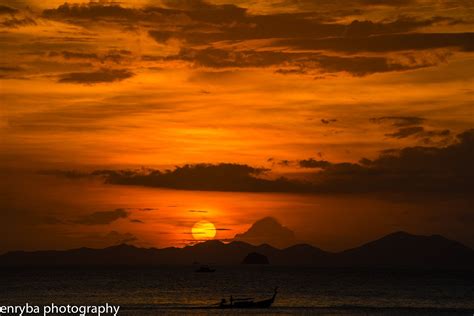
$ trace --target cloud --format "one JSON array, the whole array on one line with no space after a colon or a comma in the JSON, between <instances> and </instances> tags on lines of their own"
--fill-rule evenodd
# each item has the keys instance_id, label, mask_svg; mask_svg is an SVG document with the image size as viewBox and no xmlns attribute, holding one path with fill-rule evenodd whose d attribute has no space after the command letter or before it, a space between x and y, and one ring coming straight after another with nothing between
<instances>
[{"instance_id":1,"label":"cloud","mask_svg":"<svg viewBox=\"0 0 474 316\"><path fill-rule=\"evenodd\" d=\"M316 174L314 180L318 182L318 186L321 190L347 192L375 192L380 191L403 192L440 192L458 194L466 194L473 190L470 184L474 178L474 168L470 161L474 159L474 129L463 132L457 136L458 141L448 146L442 147L428 147L424 146L408 147L402 149L383 152L379 157L373 160L365 159L359 164L340 163L332 164Z\"/></svg>"},{"instance_id":2,"label":"cloud","mask_svg":"<svg viewBox=\"0 0 474 316\"><path fill-rule=\"evenodd\" d=\"M399 128L395 133L389 133L385 134L385 136L399 139L406 138L411 136L415 136L419 138L424 138L426 143L429 143L433 137L448 137L451 133L449 129L439 130L427 130L421 126L415 126L411 127L407 127Z\"/></svg>"},{"instance_id":3,"label":"cloud","mask_svg":"<svg viewBox=\"0 0 474 316\"><path fill-rule=\"evenodd\" d=\"M37 25L36 21L34 19L27 17L23 18L19 18L13 17L11 18L0 21L0 27L9 28L17 28L25 26L36 25Z\"/></svg>"},{"instance_id":4,"label":"cloud","mask_svg":"<svg viewBox=\"0 0 474 316\"><path fill-rule=\"evenodd\" d=\"M123 209L118 209L111 211L95 212L81 217L74 221L74 223L84 225L106 225L111 223L119 219L127 218L129 215L129 213Z\"/></svg>"},{"instance_id":5,"label":"cloud","mask_svg":"<svg viewBox=\"0 0 474 316\"><path fill-rule=\"evenodd\" d=\"M255 168L247 165L226 163L186 165L165 171L151 169L129 170L99 170L92 172L89 176L101 177L107 183L119 185L136 185L150 187L159 187L186 190L260 192L335 193L388 192L409 192L414 194L423 192L443 192L447 194L466 194L472 191L472 182L474 178L474 169L472 163L474 159L474 128L457 135L457 141L445 147L424 146L408 147L400 149L385 150L376 158L372 160L364 158L358 163L343 162L337 163L310 158L297 161L302 169L318 169L317 171L308 173L306 181L295 180L282 177L276 178L268 177L270 170L262 168Z\"/></svg>"},{"instance_id":6,"label":"cloud","mask_svg":"<svg viewBox=\"0 0 474 316\"><path fill-rule=\"evenodd\" d=\"M316 160L312 158L308 158L310 159L305 159L298 161L298 163L301 168L327 168L327 167L331 166L331 163L327 161L323 160Z\"/></svg>"},{"instance_id":7,"label":"cloud","mask_svg":"<svg viewBox=\"0 0 474 316\"><path fill-rule=\"evenodd\" d=\"M298 39L283 39L274 41L274 45L279 46L287 46L294 49L315 50L327 50L347 53L368 52L375 52L382 53L415 50L413 51L452 47L466 52L470 52L474 50L474 33L407 33L403 34L390 34L370 36L361 38L354 38L340 37L313 39L312 38Z\"/></svg>"},{"instance_id":8,"label":"cloud","mask_svg":"<svg viewBox=\"0 0 474 316\"><path fill-rule=\"evenodd\" d=\"M68 19L75 18L73 19L95 20L100 18L129 19L137 20L140 16L140 11L130 8L125 8L115 3L108 3L88 2L90 3L74 4L65 3L54 9L47 9L43 11L43 17L53 19Z\"/></svg>"},{"instance_id":9,"label":"cloud","mask_svg":"<svg viewBox=\"0 0 474 316\"><path fill-rule=\"evenodd\" d=\"M375 73L408 70L431 66L440 61L435 59L430 61L416 61L410 64L401 62L384 57L376 57L356 56L350 57L328 56L318 53L302 53L275 51L256 51L252 50L244 51L239 51L213 48L195 49L184 48L176 55L167 57L166 60L179 60L191 62L197 67L222 68L276 67L281 67L275 71L281 74L301 74L346 72L356 76L363 76Z\"/></svg>"},{"instance_id":10,"label":"cloud","mask_svg":"<svg viewBox=\"0 0 474 316\"><path fill-rule=\"evenodd\" d=\"M425 120L424 118L412 116L385 116L381 117L377 117L371 118L369 120L374 123L381 123L388 122L394 126L398 127L402 127L414 125L418 125L424 122Z\"/></svg>"},{"instance_id":11,"label":"cloud","mask_svg":"<svg viewBox=\"0 0 474 316\"><path fill-rule=\"evenodd\" d=\"M445 130L436 130L424 131L423 135L422 136L430 137L439 136L447 136L451 134L451 131L447 129L443 129Z\"/></svg>"},{"instance_id":12,"label":"cloud","mask_svg":"<svg viewBox=\"0 0 474 316\"><path fill-rule=\"evenodd\" d=\"M326 124L326 125L332 123L337 122L337 119L323 119L325 118L321 119L321 123Z\"/></svg>"},{"instance_id":13,"label":"cloud","mask_svg":"<svg viewBox=\"0 0 474 316\"><path fill-rule=\"evenodd\" d=\"M442 22L454 24L460 22L450 17L435 17L427 19L419 19L407 16L388 22L355 21L347 25L334 22L334 17L348 15L360 15L361 9L368 5L380 5L382 1L361 1L356 5L348 5L347 0L342 6L338 1L312 4L313 12L295 12L258 14L254 11L250 12L244 7L231 4L219 4L203 1L162 1L160 7L156 4L140 7L124 7L117 3L101 3L94 2L79 4L64 4L52 9L44 9L42 17L50 19L61 20L86 26L97 21L115 23L120 26L133 29L140 25L146 28L151 28L149 35L162 44L171 38L179 38L189 43L204 44L226 40L234 40L288 38L320 38L344 36L366 36L370 35L407 32ZM303 6L312 6L310 1ZM329 9L322 12L321 8ZM385 5L390 4L384 0ZM280 6L285 7L282 2ZM291 5L296 3L286 3Z\"/></svg>"},{"instance_id":14,"label":"cloud","mask_svg":"<svg viewBox=\"0 0 474 316\"><path fill-rule=\"evenodd\" d=\"M134 73L128 70L124 69L101 69L101 70L90 72L80 72L68 73L61 75L58 81L61 83L72 83L87 84L108 83L112 82L121 81L134 76Z\"/></svg>"},{"instance_id":15,"label":"cloud","mask_svg":"<svg viewBox=\"0 0 474 316\"><path fill-rule=\"evenodd\" d=\"M187 212L194 213L208 213L208 211L202 210L190 210Z\"/></svg>"},{"instance_id":16,"label":"cloud","mask_svg":"<svg viewBox=\"0 0 474 316\"><path fill-rule=\"evenodd\" d=\"M14 8L8 6L2 5L0 5L0 15L12 15L19 12L18 11L18 10Z\"/></svg>"},{"instance_id":17,"label":"cloud","mask_svg":"<svg viewBox=\"0 0 474 316\"><path fill-rule=\"evenodd\" d=\"M364 76L376 73L411 70L421 68L432 66L438 64L439 60L434 59L430 61L416 61L410 64L385 57L372 57L360 56L348 57L326 56L322 55L314 59L317 64L316 70L318 67L321 73L329 73L346 72L356 76Z\"/></svg>"},{"instance_id":18,"label":"cloud","mask_svg":"<svg viewBox=\"0 0 474 316\"><path fill-rule=\"evenodd\" d=\"M54 9L48 9L44 10L42 16L45 18L57 20L66 20L70 22L85 25L85 21L94 21L99 20L111 23L115 23L132 28L140 23L167 24L175 24L180 22L199 21L207 23L228 23L236 19L240 19L245 15L246 9L230 4L218 5L212 4L202 1L194 1L190 2L180 1L162 1L166 5L161 7L151 5L133 8L129 7L124 7L117 3L100 3L94 2L79 4L70 4L66 3Z\"/></svg>"},{"instance_id":19,"label":"cloud","mask_svg":"<svg viewBox=\"0 0 474 316\"><path fill-rule=\"evenodd\" d=\"M131 51L123 49L112 49L105 52L100 53L83 51L71 51L67 50L61 51L52 51L47 54L48 57L61 57L62 59L67 61L72 60L74 61L83 60L94 62L98 62L102 64L109 62L119 64L126 61L130 61L132 57L133 53Z\"/></svg>"},{"instance_id":20,"label":"cloud","mask_svg":"<svg viewBox=\"0 0 474 316\"><path fill-rule=\"evenodd\" d=\"M80 52L69 51L65 51L59 52L53 51L48 54L49 58L50 57L62 56L63 58L68 59L84 59L88 60L93 59L98 60L99 56L98 55L94 53Z\"/></svg>"},{"instance_id":21,"label":"cloud","mask_svg":"<svg viewBox=\"0 0 474 316\"><path fill-rule=\"evenodd\" d=\"M271 217L266 217L257 221L245 232L240 234L236 234L233 240L246 242L255 245L268 244L278 248L283 248L288 247L297 243L295 233L286 227L281 225L275 218Z\"/></svg>"},{"instance_id":22,"label":"cloud","mask_svg":"<svg viewBox=\"0 0 474 316\"><path fill-rule=\"evenodd\" d=\"M261 177L269 170L264 168L257 168L241 164L222 163L218 164L204 164L186 165L177 167L173 170L162 171L153 169L143 170L98 170L92 173L93 176L98 176L102 177L106 183L125 185L137 185L153 187L164 187L185 190L228 191L270 192L274 191L277 192L289 190L297 190L298 184L291 182L285 178L281 178L274 180L269 180Z\"/></svg>"},{"instance_id":23,"label":"cloud","mask_svg":"<svg viewBox=\"0 0 474 316\"><path fill-rule=\"evenodd\" d=\"M0 72L17 72L22 70L22 68L18 66L0 66Z\"/></svg>"},{"instance_id":24,"label":"cloud","mask_svg":"<svg viewBox=\"0 0 474 316\"><path fill-rule=\"evenodd\" d=\"M97 25L122 31L144 31L153 40L172 49L165 49L163 55L153 57L153 62L148 54L135 59L133 54L125 54L119 49L114 52L87 51L88 47L76 50L69 47L62 51L52 51L50 57L59 57L67 61L89 61L97 67L94 63L155 62L172 65L175 60L190 62L194 67L213 68L230 68L273 67L275 72L281 74L304 74L315 77L322 73L336 73L345 72L359 77L377 73L409 70L433 66L445 61L447 56L422 58L405 54L427 54L420 51L442 48L451 48L455 50L472 51L473 33L440 33L424 32L423 28L442 25L452 25L468 22L449 16L433 16L407 13L396 18L391 17L381 18L377 21L365 20L360 14L366 6L386 12L378 6L393 6L390 2L379 0L359 0L355 3L322 1L316 5L310 1L282 1L268 6L271 8L279 7L288 9L285 13L265 12L247 9L255 6L242 1L237 5L203 1L163 1L142 5L126 6L116 2L93 2L78 4L63 4L43 11L42 18L77 24L87 28ZM68 72L59 77L59 82L90 84L122 81L135 75L129 70L101 70L96 71ZM342 6L353 15L361 16L359 20L348 19L340 20L336 18ZM294 6L312 8L306 12L288 10ZM358 55L354 56L335 56L334 51ZM100 39L102 34L89 33L89 37ZM409 5L410 1L399 0L394 2Z\"/></svg>"},{"instance_id":25,"label":"cloud","mask_svg":"<svg viewBox=\"0 0 474 316\"><path fill-rule=\"evenodd\" d=\"M344 0L322 0L318 1L310 0L283 0L276 4L284 7L293 5L298 7L301 9L314 11L321 10L321 8L335 8L343 6L348 7L364 8L364 6L370 6L369 10L374 10L373 6L392 6L396 7L409 5L417 3L417 0L354 0L350 1Z\"/></svg>"},{"instance_id":26,"label":"cloud","mask_svg":"<svg viewBox=\"0 0 474 316\"><path fill-rule=\"evenodd\" d=\"M130 222L133 223L137 223L142 224L145 223L141 220L137 219L131 219Z\"/></svg>"},{"instance_id":27,"label":"cloud","mask_svg":"<svg viewBox=\"0 0 474 316\"><path fill-rule=\"evenodd\" d=\"M420 126L415 126L411 127L405 127L401 128L397 131L393 133L391 133L385 134L385 136L399 139L404 138L417 134L424 132L424 128Z\"/></svg>"},{"instance_id":28,"label":"cloud","mask_svg":"<svg viewBox=\"0 0 474 316\"><path fill-rule=\"evenodd\" d=\"M362 38L374 35L404 33L415 30L422 27L429 26L442 22L449 22L452 24L460 23L462 22L452 18L440 17L436 17L429 19L421 20L411 17L402 17L394 21L383 23L379 23L368 20L363 21L355 20L348 25L345 30L343 36L349 38Z\"/></svg>"},{"instance_id":29,"label":"cloud","mask_svg":"<svg viewBox=\"0 0 474 316\"><path fill-rule=\"evenodd\" d=\"M383 117L378 117L370 118L369 121L375 123L381 124L382 123L388 123L390 126L398 128L394 132L386 133L385 136L392 138L401 139L411 137L423 138L423 142L426 144L432 143L432 138L445 138L445 141L451 135L451 131L447 129L439 130L429 130L420 125L426 120L424 118L413 116L385 116Z\"/></svg>"},{"instance_id":30,"label":"cloud","mask_svg":"<svg viewBox=\"0 0 474 316\"><path fill-rule=\"evenodd\" d=\"M33 16L32 12L28 11L21 11L8 5L4 5L0 3L0 28L4 28L8 29L17 28L28 26L33 26L38 24Z\"/></svg>"},{"instance_id":31,"label":"cloud","mask_svg":"<svg viewBox=\"0 0 474 316\"><path fill-rule=\"evenodd\" d=\"M159 209L153 208L138 208L137 210L145 212L148 212L157 210Z\"/></svg>"}]
</instances>

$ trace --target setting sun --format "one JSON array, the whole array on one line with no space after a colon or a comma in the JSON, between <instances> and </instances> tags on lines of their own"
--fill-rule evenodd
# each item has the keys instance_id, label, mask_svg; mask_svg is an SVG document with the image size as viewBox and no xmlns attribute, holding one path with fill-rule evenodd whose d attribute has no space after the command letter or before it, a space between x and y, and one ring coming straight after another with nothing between
<instances>
[{"instance_id":1,"label":"setting sun","mask_svg":"<svg viewBox=\"0 0 474 316\"><path fill-rule=\"evenodd\" d=\"M211 222L204 220L203 220L194 224L192 228L192 234L194 239L197 240L209 240L214 238L216 234L216 230L215 226Z\"/></svg>"}]
</instances>

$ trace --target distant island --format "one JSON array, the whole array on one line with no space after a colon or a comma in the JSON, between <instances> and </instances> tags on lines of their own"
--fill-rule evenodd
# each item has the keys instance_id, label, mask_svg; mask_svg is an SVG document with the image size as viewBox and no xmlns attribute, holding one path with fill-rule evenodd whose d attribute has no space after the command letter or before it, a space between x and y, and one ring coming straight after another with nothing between
<instances>
[{"instance_id":1,"label":"distant island","mask_svg":"<svg viewBox=\"0 0 474 316\"><path fill-rule=\"evenodd\" d=\"M256 252L251 252L243 259L242 264L269 264L269 261L267 257L266 256Z\"/></svg>"},{"instance_id":2,"label":"distant island","mask_svg":"<svg viewBox=\"0 0 474 316\"><path fill-rule=\"evenodd\" d=\"M213 240L182 248L171 247L162 249L152 248L141 248L124 244L101 249L82 248L62 251L36 251L32 252L16 251L7 253L0 256L0 266L80 266L101 265L105 266L120 265L153 265L174 264L187 265L196 262L210 262L221 265L234 264L239 264L246 260L257 261L265 259L273 265L305 265L319 267L385 267L410 268L474 269L474 250L458 242L450 240L439 235L426 236L414 235L404 232L396 232L355 248L335 253L325 251L307 244L298 244L281 250L265 244L257 246L239 241L234 241L229 243ZM254 253L258 255L248 255Z\"/></svg>"}]
</instances>

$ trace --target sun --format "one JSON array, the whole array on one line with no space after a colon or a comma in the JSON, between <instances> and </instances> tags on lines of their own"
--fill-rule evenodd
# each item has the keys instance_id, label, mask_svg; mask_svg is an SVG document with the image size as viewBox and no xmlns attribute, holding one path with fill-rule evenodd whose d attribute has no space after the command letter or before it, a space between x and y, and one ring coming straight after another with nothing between
<instances>
[{"instance_id":1,"label":"sun","mask_svg":"<svg viewBox=\"0 0 474 316\"><path fill-rule=\"evenodd\" d=\"M213 223L210 222L205 220L201 220L201 221L195 223L193 227L192 228L192 234L194 239L197 240L209 240L214 238L216 234L216 229Z\"/></svg>"}]
</instances>

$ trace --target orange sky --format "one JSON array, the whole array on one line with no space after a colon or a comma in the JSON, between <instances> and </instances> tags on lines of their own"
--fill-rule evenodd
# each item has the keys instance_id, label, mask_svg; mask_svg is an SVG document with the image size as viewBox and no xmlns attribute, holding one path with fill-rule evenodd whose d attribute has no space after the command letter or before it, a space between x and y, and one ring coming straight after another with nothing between
<instances>
[{"instance_id":1,"label":"orange sky","mask_svg":"<svg viewBox=\"0 0 474 316\"><path fill-rule=\"evenodd\" d=\"M297 233L302 240L330 250L343 249L397 229L423 233L442 233L474 246L472 207L469 189L461 186L473 178L467 163L472 156L472 136L457 137L474 126L473 106L474 68L473 42L474 6L469 0L399 0L313 1L280 0L250 1L102 1L75 1L76 5L62 6L64 1L0 0L0 142L1 202L5 219L0 225L0 231L19 234L1 246L0 250L63 248L82 246L104 246L128 239L139 246L185 245L192 224L205 217L221 228L216 237L228 240L262 216L274 216ZM163 170L194 163L233 163L267 170L244 175L243 185L228 188L233 178L206 181L206 171L195 181L173 174L177 179L145 177L145 182L120 175L119 180L107 174L89 175L95 171L147 168ZM388 165L380 154L418 146L440 155L423 175L417 173L424 163L416 162L409 154ZM128 215L101 225L79 224L82 215L128 208ZM447 184L425 192L425 187L407 190L403 182L412 172ZM303 179L319 185L317 189L286 184L275 191L273 180L281 176L290 181ZM403 180L386 177L377 181L362 179L373 170L403 173ZM82 176L65 180L50 174L73 169ZM340 172L347 166L365 176L340 178ZM372 165L357 164L363 157L374 161ZM310 158L323 164L303 165ZM253 185L254 177L270 181ZM458 182L458 168L467 168ZM46 238L39 242L34 234L43 234ZM195 191L212 182L205 192ZM160 211L137 211L141 208L152 208ZM208 213L189 213L197 208ZM378 192L388 182L393 186Z\"/></svg>"}]
</instances>

